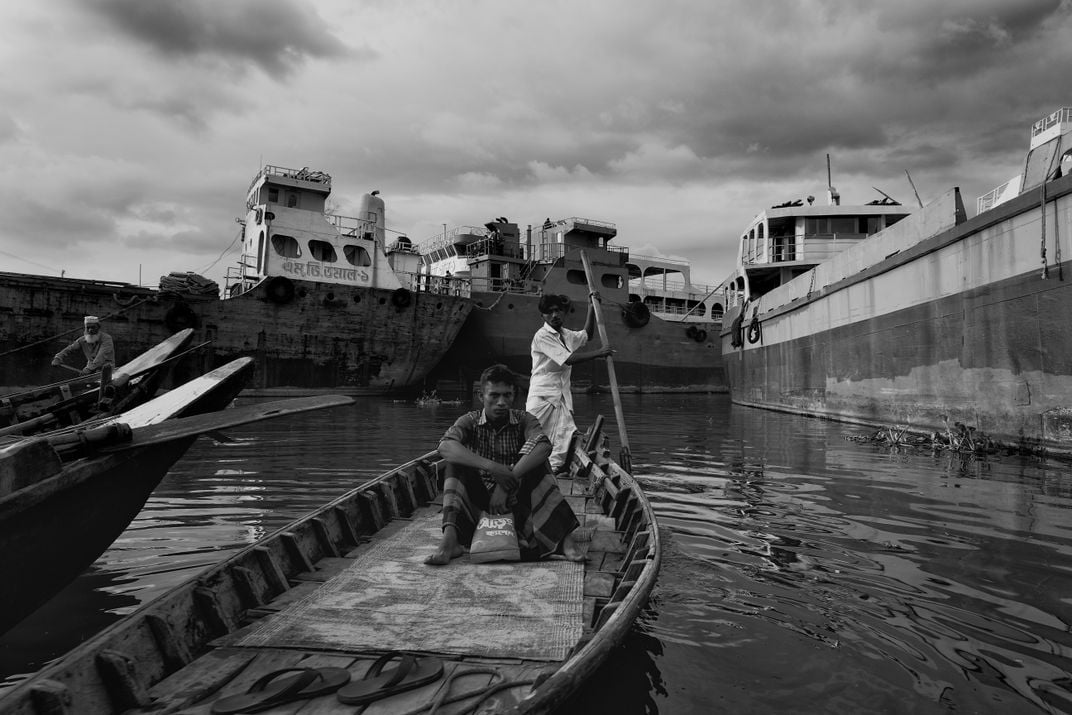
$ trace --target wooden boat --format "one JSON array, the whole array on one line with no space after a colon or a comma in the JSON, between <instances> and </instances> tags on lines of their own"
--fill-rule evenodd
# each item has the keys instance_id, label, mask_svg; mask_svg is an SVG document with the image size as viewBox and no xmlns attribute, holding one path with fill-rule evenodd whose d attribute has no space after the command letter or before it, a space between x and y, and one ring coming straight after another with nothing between
<instances>
[{"instance_id":1,"label":"wooden boat","mask_svg":"<svg viewBox=\"0 0 1072 715\"><path fill-rule=\"evenodd\" d=\"M174 363L189 352L184 350L194 332L190 328L175 333L123 365L112 370L85 375L18 392L0 396L0 436L23 436L47 430L81 423L92 418L104 418L129 409L151 398Z\"/></svg>"},{"instance_id":2,"label":"wooden boat","mask_svg":"<svg viewBox=\"0 0 1072 715\"><path fill-rule=\"evenodd\" d=\"M264 677L279 676L250 697L254 700L286 683L296 701L271 712L352 713L355 705L341 703L339 691L391 672L389 666L375 677L377 658L415 652L417 671L429 671L430 682L371 702L364 714L425 712L456 713L478 706L531 714L559 709L625 636L652 590L660 564L661 542L652 508L636 481L609 457L598 421L586 439L575 444L568 474L559 485L581 520L587 556L584 564L556 559L527 563L472 564L466 555L441 568L423 565L423 558L434 549L439 536L439 507L443 464L437 452L426 454L373 479L265 538L145 606L12 689L0 702L3 713L216 713ZM327 692L309 700L293 693L295 685Z\"/></svg>"},{"instance_id":3,"label":"wooden boat","mask_svg":"<svg viewBox=\"0 0 1072 715\"><path fill-rule=\"evenodd\" d=\"M124 426L136 430L176 417L223 409L240 392L252 369L252 360L244 357L106 421L95 428L55 432L47 436L25 438L0 449L0 573L5 574L0 590L0 634L18 622L89 566L127 527L167 471L196 439L196 434L184 439L112 453L90 451L88 434L122 435Z\"/></svg>"}]
</instances>

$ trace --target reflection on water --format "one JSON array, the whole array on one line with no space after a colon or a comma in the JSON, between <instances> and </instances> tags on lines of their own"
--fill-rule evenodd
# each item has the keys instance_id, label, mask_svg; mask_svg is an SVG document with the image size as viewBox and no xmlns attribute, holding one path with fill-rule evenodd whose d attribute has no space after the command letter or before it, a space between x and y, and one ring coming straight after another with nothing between
<instances>
[{"instance_id":1,"label":"reflection on water","mask_svg":"<svg viewBox=\"0 0 1072 715\"><path fill-rule=\"evenodd\" d=\"M977 460L948 454L894 453L849 441L851 426L731 406L725 396L627 396L623 398L635 470L656 508L667 541L663 569L650 604L624 644L572 703L577 712L886 712L1072 712L1072 466L1010 457ZM200 440L162 483L133 525L91 571L17 630L0 639L0 673L10 681L224 556L407 457L429 450L460 410L365 399L356 406L233 430L228 445ZM609 396L584 396L576 400L580 423L601 412L614 420Z\"/></svg>"}]
</instances>

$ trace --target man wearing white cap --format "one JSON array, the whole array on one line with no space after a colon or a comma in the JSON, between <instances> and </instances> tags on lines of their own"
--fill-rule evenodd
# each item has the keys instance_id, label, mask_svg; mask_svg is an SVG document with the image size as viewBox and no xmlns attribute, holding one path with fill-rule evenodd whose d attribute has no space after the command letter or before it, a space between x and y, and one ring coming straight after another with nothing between
<instances>
[{"instance_id":1,"label":"man wearing white cap","mask_svg":"<svg viewBox=\"0 0 1072 715\"><path fill-rule=\"evenodd\" d=\"M84 334L54 356L52 366L58 366L64 363L65 359L81 350L86 360L86 366L81 370L81 374L89 374L99 371L106 366L114 368L115 358L113 338L108 334L101 331L100 319L96 316L85 316L84 321Z\"/></svg>"}]
</instances>

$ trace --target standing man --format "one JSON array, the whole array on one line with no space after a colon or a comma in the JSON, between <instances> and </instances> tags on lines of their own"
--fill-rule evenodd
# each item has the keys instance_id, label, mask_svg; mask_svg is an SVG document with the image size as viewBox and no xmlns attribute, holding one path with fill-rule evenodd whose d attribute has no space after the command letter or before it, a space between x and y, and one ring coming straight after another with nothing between
<instances>
[{"instance_id":1,"label":"standing man","mask_svg":"<svg viewBox=\"0 0 1072 715\"><path fill-rule=\"evenodd\" d=\"M435 552L424 560L429 565L444 565L463 554L470 544L482 510L494 515L512 511L522 560L536 560L559 552L572 561L584 560L583 550L574 542L573 532L580 525L546 467L551 447L537 420L525 411L512 409L516 388L516 376L505 365L492 365L481 375L482 410L466 413L448 429L439 444L439 454L447 461L444 484L442 537Z\"/></svg>"},{"instance_id":2,"label":"standing man","mask_svg":"<svg viewBox=\"0 0 1072 715\"><path fill-rule=\"evenodd\" d=\"M54 356L51 365L56 366L63 364L66 358L75 354L80 350L86 359L86 365L80 372L84 375L102 370L105 366L114 367L115 362L114 343L112 337L108 334L101 331L100 319L96 316L85 316L84 321L84 334Z\"/></svg>"},{"instance_id":3,"label":"standing man","mask_svg":"<svg viewBox=\"0 0 1072 715\"><path fill-rule=\"evenodd\" d=\"M574 420L570 378L572 365L612 355L614 351L609 345L587 352L578 351L591 339L595 323L594 306L589 302L584 329L580 331L568 330L562 323L570 305L570 299L564 295L542 295L538 307L545 323L535 334L531 343L532 370L526 406L526 411L537 417L552 444L550 463L556 473L565 466L568 447L576 428ZM591 292L589 297L599 299L598 293Z\"/></svg>"}]
</instances>

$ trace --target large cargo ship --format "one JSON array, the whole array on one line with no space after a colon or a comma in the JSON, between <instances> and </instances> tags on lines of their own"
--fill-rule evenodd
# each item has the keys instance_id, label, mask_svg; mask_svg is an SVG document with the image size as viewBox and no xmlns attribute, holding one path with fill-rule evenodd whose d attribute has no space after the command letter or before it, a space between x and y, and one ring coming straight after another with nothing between
<instances>
[{"instance_id":1,"label":"large cargo ship","mask_svg":"<svg viewBox=\"0 0 1072 715\"><path fill-rule=\"evenodd\" d=\"M1072 155L1072 109L1066 107L1033 124L1023 173L978 200L978 215L968 220L957 188L910 214L898 206L867 226L882 230L860 235L816 266L795 265L783 258L834 245L828 229L846 207L822 206L814 223L801 205L788 208L786 215L760 214L740 239L738 267L722 286L727 306L722 349L734 403L874 425L900 425L925 434L954 428L979 431L1000 444L1067 454L1072 452L1072 268L1067 259L1072 256L1072 178L1067 176ZM848 210L863 229L862 206ZM779 241L798 253L778 254Z\"/></svg>"},{"instance_id":2,"label":"large cargo ship","mask_svg":"<svg viewBox=\"0 0 1072 715\"><path fill-rule=\"evenodd\" d=\"M328 391L349 394L374 394L417 389L454 340L472 306L467 294L430 294L419 279L420 256L404 236L387 244L384 201L374 192L363 195L358 218L325 213L326 201L331 192L331 176L322 172L268 165L257 173L247 192L240 262L229 271L224 289L195 275L174 273L161 279L160 289L103 281L0 272L0 384L10 386L54 383L58 370L50 366L52 356L81 332L83 315L101 316L104 330L113 336L119 361L142 352L179 329L194 328L193 343L211 342L185 369L199 373L244 355L255 358L255 372L247 392L272 393Z\"/></svg>"},{"instance_id":3,"label":"large cargo ship","mask_svg":"<svg viewBox=\"0 0 1072 715\"><path fill-rule=\"evenodd\" d=\"M692 284L688 262L648 256L632 256L628 248L610 243L618 233L614 223L578 217L546 221L522 233L517 224L501 217L479 226L461 226L418 244L432 287L448 294L470 290L475 305L453 348L449 350L435 376L469 385L485 366L498 361L527 376L531 369L530 345L533 335L543 322L537 307L541 294L565 294L572 300L572 315L566 319L567 328L580 329L583 325L589 291L580 252L588 255L602 299L609 343L615 348L614 369L621 390L635 392L726 392L726 385L718 342L723 306L712 288ZM574 391L602 391L610 388L605 361L597 360L573 366L572 383Z\"/></svg>"}]
</instances>

